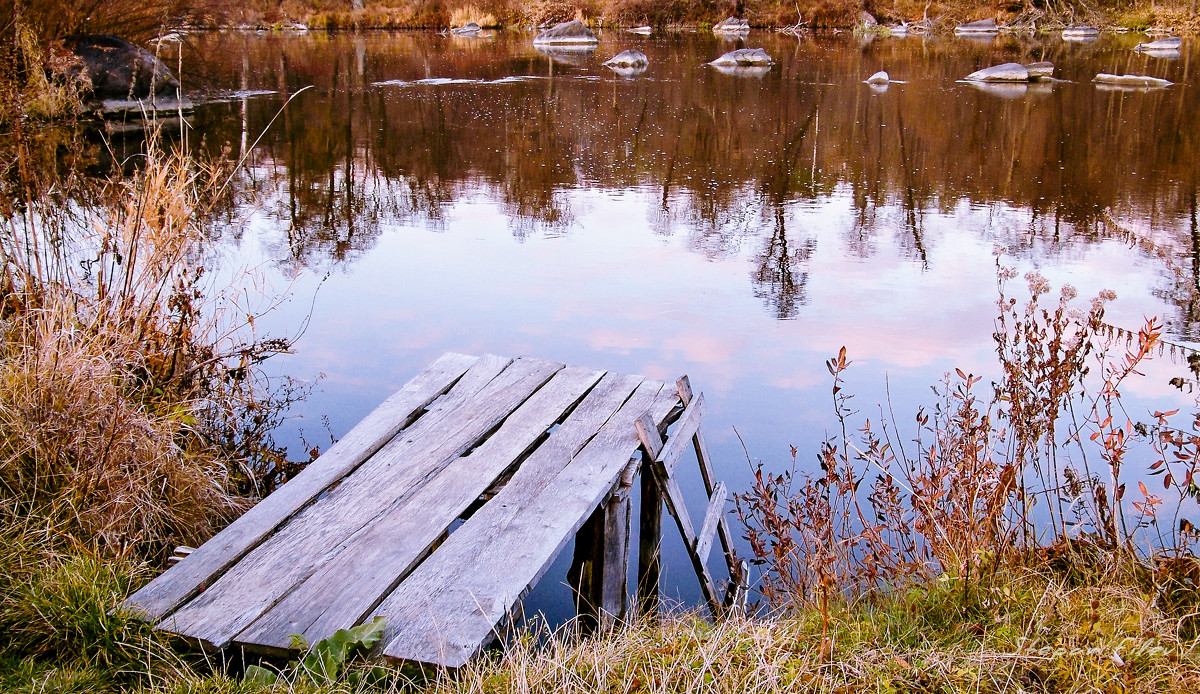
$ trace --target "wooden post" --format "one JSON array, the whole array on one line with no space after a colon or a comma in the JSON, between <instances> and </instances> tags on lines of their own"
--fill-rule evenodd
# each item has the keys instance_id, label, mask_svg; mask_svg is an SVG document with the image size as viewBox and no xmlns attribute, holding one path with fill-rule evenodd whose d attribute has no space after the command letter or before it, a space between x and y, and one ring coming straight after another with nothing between
<instances>
[{"instance_id":1,"label":"wooden post","mask_svg":"<svg viewBox=\"0 0 1200 694\"><path fill-rule=\"evenodd\" d=\"M660 603L662 514L664 491L653 472L651 463L658 450L650 450L645 445L653 446L655 437L649 437L640 429L643 425L639 420L639 436L643 444L640 478L640 512L638 561L637 610L639 615L651 620L657 619ZM660 450L662 439L658 439Z\"/></svg>"},{"instance_id":2,"label":"wooden post","mask_svg":"<svg viewBox=\"0 0 1200 694\"><path fill-rule=\"evenodd\" d=\"M605 524L606 504L601 503L576 534L573 559L568 572L568 582L573 592L578 622L581 630L586 633L596 630L599 622L599 608L601 603L599 569L603 559L601 539Z\"/></svg>"},{"instance_id":3,"label":"wooden post","mask_svg":"<svg viewBox=\"0 0 1200 694\"><path fill-rule=\"evenodd\" d=\"M626 617L628 600L627 581L629 558L629 531L631 512L629 494L636 468L632 463L625 471L613 490L576 534L574 558L568 573L568 581L574 592L577 613L581 627L585 632L610 629Z\"/></svg>"},{"instance_id":4,"label":"wooden post","mask_svg":"<svg viewBox=\"0 0 1200 694\"><path fill-rule=\"evenodd\" d=\"M630 492L637 469L637 462L632 462L623 473L620 481L608 500L605 515L602 555L603 559L600 574L600 629L609 630L628 616L628 599L629 533L631 518Z\"/></svg>"}]
</instances>

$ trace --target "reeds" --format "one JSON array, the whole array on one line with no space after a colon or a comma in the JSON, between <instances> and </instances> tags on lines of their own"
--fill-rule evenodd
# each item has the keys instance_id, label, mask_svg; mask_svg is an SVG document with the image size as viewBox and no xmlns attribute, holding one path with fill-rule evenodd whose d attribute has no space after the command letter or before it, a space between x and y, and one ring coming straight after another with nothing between
<instances>
[{"instance_id":1,"label":"reeds","mask_svg":"<svg viewBox=\"0 0 1200 694\"><path fill-rule=\"evenodd\" d=\"M35 193L45 187L34 181L13 191L20 199L0 234L0 286L5 291L0 323L0 495L10 517L29 515L47 518L59 531L107 553L159 556L173 543L199 543L247 506L249 494L260 492L263 477L282 473L283 458L269 442L269 429L280 413L255 377L254 366L269 354L287 348L283 340L255 340L246 329L244 313L223 313L219 297L206 297L204 212L226 174L222 167L202 165L182 153L167 153L153 136L132 178L116 178L88 196L64 199Z\"/></svg>"},{"instance_id":2,"label":"reeds","mask_svg":"<svg viewBox=\"0 0 1200 694\"><path fill-rule=\"evenodd\" d=\"M918 410L911 440L888 405L874 422L866 418L853 434L844 380L851 363L844 350L828 362L837 427L818 452L819 473L769 473L758 467L754 488L736 496L738 514L762 576L761 594L775 607L817 607L825 614L832 604L889 594L936 580L949 580L961 590L960 603L967 605L982 576L1010 563L1054 568L1066 575L1129 571L1158 586L1159 598L1171 603L1189 592L1175 593L1198 569L1192 552L1199 534L1186 518L1197 508L1196 478L1200 478L1200 412L1175 425L1177 411L1153 413L1154 423L1134 424L1120 402L1120 388L1157 349L1161 327L1150 319L1124 349L1104 335L1104 307L1115 295L1103 291L1085 308L1075 308L1075 290L1064 286L1052 305L1044 306L1051 287L1038 273L1027 274L1028 296L1022 304L1006 288L1015 273L998 265L1000 292L995 339L1000 378L986 395L979 376L958 371L946 377L932 411ZM1160 474L1166 493L1153 495L1140 479L1133 491L1128 465L1140 460L1135 475ZM1194 585L1187 602L1197 604Z\"/></svg>"}]
</instances>

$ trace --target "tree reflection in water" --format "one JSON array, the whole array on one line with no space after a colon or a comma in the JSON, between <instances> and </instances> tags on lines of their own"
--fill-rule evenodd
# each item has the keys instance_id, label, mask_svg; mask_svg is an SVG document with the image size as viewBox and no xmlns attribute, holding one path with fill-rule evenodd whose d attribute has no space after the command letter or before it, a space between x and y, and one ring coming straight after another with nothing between
<instances>
[{"instance_id":1,"label":"tree reflection in water","mask_svg":"<svg viewBox=\"0 0 1200 694\"><path fill-rule=\"evenodd\" d=\"M1096 71L1128 71L1186 81L1192 54L1161 62L1130 52L1120 36L1084 46L1053 40L1002 38L982 45L949 39L855 42L841 37L760 37L779 66L759 80L722 75L704 65L721 46L704 34L666 35L639 43L652 65L636 80L613 75L599 64L620 47L604 42L595 54L552 66L520 32L467 41L428 34L259 36L224 34L198 36L184 50L192 69L184 81L217 89L275 90L276 94L249 100L244 121L237 102L199 108L194 122L210 147L253 141L291 93L308 84L318 87L292 104L251 155L244 182L286 231L286 252L306 265L347 262L371 247L388 223L441 228L451 207L476 196L497 202L516 236L572 233L574 189L632 191L654 201L648 226L661 235L685 233L691 248L713 259L757 247L751 283L772 316L791 318L805 302L806 270L816 243L794 220L795 207L845 196L854 217L841 231L847 252L866 258L877 252L877 235L892 233L906 258L930 271L930 251L945 241L928 227L929 214L949 215L964 205L987 216L1011 214L1011 222L986 224L990 239L1017 255L1072 253L1074 245L1124 237L1159 259L1170 282L1156 290L1179 309L1169 328L1194 338L1200 334L1196 199L1200 173L1200 100L1195 89L1102 92L1089 83ZM990 63L1034 59L1053 61L1064 83L1003 99L956 83L963 75ZM907 82L872 91L861 79L882 67Z\"/></svg>"}]
</instances>

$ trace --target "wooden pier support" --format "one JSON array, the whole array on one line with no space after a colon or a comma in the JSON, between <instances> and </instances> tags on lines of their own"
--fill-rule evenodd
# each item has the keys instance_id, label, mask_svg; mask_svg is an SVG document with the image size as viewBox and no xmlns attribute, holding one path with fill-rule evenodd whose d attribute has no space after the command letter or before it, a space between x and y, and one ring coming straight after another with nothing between
<instances>
[{"instance_id":1,"label":"wooden pier support","mask_svg":"<svg viewBox=\"0 0 1200 694\"><path fill-rule=\"evenodd\" d=\"M630 491L637 468L632 462L612 492L585 523L576 535L573 561L568 573L568 581L575 595L575 604L581 627L586 631L611 629L628 617L628 594L627 581L629 562L629 533L631 518Z\"/></svg>"}]
</instances>

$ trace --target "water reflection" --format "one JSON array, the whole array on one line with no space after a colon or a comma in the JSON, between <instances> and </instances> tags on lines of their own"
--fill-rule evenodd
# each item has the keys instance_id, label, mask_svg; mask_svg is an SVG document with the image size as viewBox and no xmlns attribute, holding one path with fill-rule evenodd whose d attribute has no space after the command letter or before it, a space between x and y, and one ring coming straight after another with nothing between
<instances>
[{"instance_id":1,"label":"water reflection","mask_svg":"<svg viewBox=\"0 0 1200 694\"><path fill-rule=\"evenodd\" d=\"M1087 44L996 36L985 40L916 38L863 41L847 36L754 36L778 64L755 79L731 79L704 64L731 46L707 34L658 35L602 34L601 51L545 54L522 33L500 32L485 41L421 34L293 37L222 34L202 36L184 54L211 57L192 61L188 81L260 96L198 109L195 125L213 148L227 141L243 152L293 92L312 83L317 89L293 102L251 155L245 183L258 192L262 212L273 218L288 258L309 266L346 263L371 250L389 225L444 230L457 205L480 198L499 206L508 231L517 239L571 235L588 216L579 190L636 191L647 199L646 226L662 238L681 236L692 251L713 262L751 253L750 291L773 319L796 318L812 297L811 273L820 235L806 229L795 207L845 199L847 217L834 235L841 253L866 261L891 247L921 272L945 272L932 250L951 243L946 231L930 232L955 217L1020 257L1036 260L1077 253L1080 246L1127 237L1162 266L1156 294L1171 310L1169 329L1182 337L1199 338L1195 217L1198 134L1196 89L1106 91L1090 83L1096 72L1145 74L1187 84L1194 54L1167 61L1130 50L1136 39L1107 37ZM1026 85L963 84L957 81L974 70L1002 62L1054 61L1061 82ZM603 59L633 45L647 54L651 65L634 80L600 67ZM881 68L906 83L903 88L870 89L859 82Z\"/></svg>"}]
</instances>

